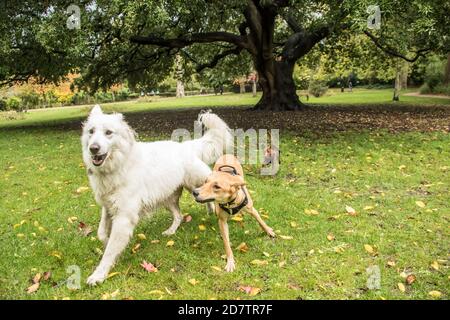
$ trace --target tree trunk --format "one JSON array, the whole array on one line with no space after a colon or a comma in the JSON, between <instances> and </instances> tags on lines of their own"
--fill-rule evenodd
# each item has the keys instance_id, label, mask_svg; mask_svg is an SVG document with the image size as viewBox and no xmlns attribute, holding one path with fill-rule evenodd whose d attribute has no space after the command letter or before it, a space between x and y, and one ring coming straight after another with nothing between
<instances>
[{"instance_id":1,"label":"tree trunk","mask_svg":"<svg viewBox=\"0 0 450 320\"><path fill-rule=\"evenodd\" d=\"M444 80L444 84L448 85L450 82L450 53L448 53L447 60L446 68L445 71Z\"/></svg>"},{"instance_id":2,"label":"tree trunk","mask_svg":"<svg viewBox=\"0 0 450 320\"><path fill-rule=\"evenodd\" d=\"M399 96L401 87L400 76L400 71L397 67L395 80L394 87L394 92L393 101L399 101Z\"/></svg>"},{"instance_id":3,"label":"tree trunk","mask_svg":"<svg viewBox=\"0 0 450 320\"><path fill-rule=\"evenodd\" d=\"M242 94L246 92L245 87L245 82L242 78L241 80L239 80L240 89L240 93Z\"/></svg>"},{"instance_id":4,"label":"tree trunk","mask_svg":"<svg viewBox=\"0 0 450 320\"><path fill-rule=\"evenodd\" d=\"M271 60L261 64L255 63L255 65L259 79L259 83L262 89L262 97L253 109L258 110L285 111L295 111L303 109L305 105L301 103L296 92L296 87L293 78L293 73L295 62L284 60L279 61Z\"/></svg>"},{"instance_id":5,"label":"tree trunk","mask_svg":"<svg viewBox=\"0 0 450 320\"><path fill-rule=\"evenodd\" d=\"M176 91L176 96L177 98L181 98L185 97L185 93L184 86L183 82L181 80L177 80Z\"/></svg>"},{"instance_id":6,"label":"tree trunk","mask_svg":"<svg viewBox=\"0 0 450 320\"><path fill-rule=\"evenodd\" d=\"M254 78L252 81L252 89L253 97L256 97L257 93L257 90L256 81Z\"/></svg>"}]
</instances>

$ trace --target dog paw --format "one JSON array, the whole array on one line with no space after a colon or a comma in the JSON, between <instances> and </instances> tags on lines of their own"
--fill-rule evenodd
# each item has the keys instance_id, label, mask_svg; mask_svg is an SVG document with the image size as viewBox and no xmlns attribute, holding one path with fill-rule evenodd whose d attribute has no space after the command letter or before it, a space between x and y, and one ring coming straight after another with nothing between
<instances>
[{"instance_id":1,"label":"dog paw","mask_svg":"<svg viewBox=\"0 0 450 320\"><path fill-rule=\"evenodd\" d=\"M169 236L175 234L176 230L170 229L170 228L168 229L163 232L162 231L162 235Z\"/></svg>"},{"instance_id":2,"label":"dog paw","mask_svg":"<svg viewBox=\"0 0 450 320\"><path fill-rule=\"evenodd\" d=\"M228 272L233 272L235 268L235 264L234 260L228 260L226 265L225 267L225 271Z\"/></svg>"},{"instance_id":3,"label":"dog paw","mask_svg":"<svg viewBox=\"0 0 450 320\"><path fill-rule=\"evenodd\" d=\"M266 231L266 232L270 237L275 238L276 236L276 235L272 228L268 228Z\"/></svg>"},{"instance_id":4,"label":"dog paw","mask_svg":"<svg viewBox=\"0 0 450 320\"><path fill-rule=\"evenodd\" d=\"M101 283L106 279L106 275L102 273L95 272L90 276L89 276L86 283L91 286L94 286Z\"/></svg>"}]
</instances>

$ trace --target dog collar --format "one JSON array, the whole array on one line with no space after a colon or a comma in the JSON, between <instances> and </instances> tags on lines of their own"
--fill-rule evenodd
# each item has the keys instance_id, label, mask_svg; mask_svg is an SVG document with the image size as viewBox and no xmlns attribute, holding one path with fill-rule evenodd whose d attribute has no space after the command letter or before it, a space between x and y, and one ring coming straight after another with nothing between
<instances>
[{"instance_id":1,"label":"dog collar","mask_svg":"<svg viewBox=\"0 0 450 320\"><path fill-rule=\"evenodd\" d=\"M230 165L223 165L219 167L218 170L219 171L228 173L232 175L239 175L234 167ZM231 169L231 173L230 171L226 171L220 170L223 168L229 168Z\"/></svg>"},{"instance_id":2,"label":"dog collar","mask_svg":"<svg viewBox=\"0 0 450 320\"><path fill-rule=\"evenodd\" d=\"M245 193L245 189L241 189L244 193L244 198L242 202L237 206L232 208L229 207L232 205L233 205L236 198L227 203L223 204L219 204L219 207L226 212L231 215L235 215L236 214L244 207L248 204L248 197L246 191Z\"/></svg>"}]
</instances>

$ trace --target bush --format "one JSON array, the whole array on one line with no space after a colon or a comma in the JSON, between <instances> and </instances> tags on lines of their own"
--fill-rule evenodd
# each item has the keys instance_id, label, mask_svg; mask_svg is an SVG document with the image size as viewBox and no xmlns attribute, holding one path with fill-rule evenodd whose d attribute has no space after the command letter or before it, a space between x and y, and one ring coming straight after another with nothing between
<instances>
[{"instance_id":1,"label":"bush","mask_svg":"<svg viewBox=\"0 0 450 320\"><path fill-rule=\"evenodd\" d=\"M439 94L450 95L450 84L448 85L443 84L439 84L435 86L433 92Z\"/></svg>"},{"instance_id":2,"label":"bush","mask_svg":"<svg viewBox=\"0 0 450 320\"><path fill-rule=\"evenodd\" d=\"M324 95L327 92L328 88L325 84L324 82L316 81L311 81L308 89L309 93L315 97L320 97Z\"/></svg>"},{"instance_id":3,"label":"bush","mask_svg":"<svg viewBox=\"0 0 450 320\"><path fill-rule=\"evenodd\" d=\"M6 102L7 108L7 110L11 110L20 111L21 109L21 102L20 98L14 96L9 98L8 98Z\"/></svg>"},{"instance_id":4,"label":"bush","mask_svg":"<svg viewBox=\"0 0 450 320\"><path fill-rule=\"evenodd\" d=\"M432 92L434 92L435 87L443 82L444 72L444 61L437 59L439 58L433 58L426 67L425 72L425 82L429 87Z\"/></svg>"},{"instance_id":5,"label":"bush","mask_svg":"<svg viewBox=\"0 0 450 320\"><path fill-rule=\"evenodd\" d=\"M419 90L420 94L428 94L432 93L432 92L428 84L426 83L424 83L420 88Z\"/></svg>"},{"instance_id":6,"label":"bush","mask_svg":"<svg viewBox=\"0 0 450 320\"><path fill-rule=\"evenodd\" d=\"M7 108L7 102L4 98L0 98L0 111L5 111L9 110Z\"/></svg>"},{"instance_id":7,"label":"bush","mask_svg":"<svg viewBox=\"0 0 450 320\"><path fill-rule=\"evenodd\" d=\"M32 109L36 108L40 105L41 101L41 97L37 93L33 92L28 92L20 95L20 98L22 102L22 106L23 105L28 109Z\"/></svg>"}]
</instances>

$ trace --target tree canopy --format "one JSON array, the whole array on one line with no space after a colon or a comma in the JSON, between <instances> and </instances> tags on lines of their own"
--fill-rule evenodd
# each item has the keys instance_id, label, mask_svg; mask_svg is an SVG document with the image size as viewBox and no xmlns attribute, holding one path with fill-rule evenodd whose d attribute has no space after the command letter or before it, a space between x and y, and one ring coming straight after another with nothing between
<instances>
[{"instance_id":1,"label":"tree canopy","mask_svg":"<svg viewBox=\"0 0 450 320\"><path fill-rule=\"evenodd\" d=\"M40 1L2 1L0 13L0 83L4 84L31 80L56 83L70 73L80 73L77 86L93 90L104 89L127 80L131 86L153 85L165 79L173 69L176 56L182 56L185 76L198 72L210 72L210 77L215 75L210 70L216 68L222 72L241 74L255 69L264 94L255 108L277 110L297 110L301 108L292 76L295 64L318 46L333 48L333 44L352 45L351 41L344 41L350 35L362 36L374 45L371 54L380 56L384 54L412 62L430 52L448 53L450 49L450 3L437 0L381 0L377 2L380 9L381 22L379 29L368 29L368 20L372 19L373 11L367 9L374 3L368 0L331 0L323 1L301 0L230 0L226 1L204 0L127 1L123 0L58 0ZM79 8L79 14L69 8L74 4ZM333 55L339 60L338 50Z\"/></svg>"}]
</instances>

